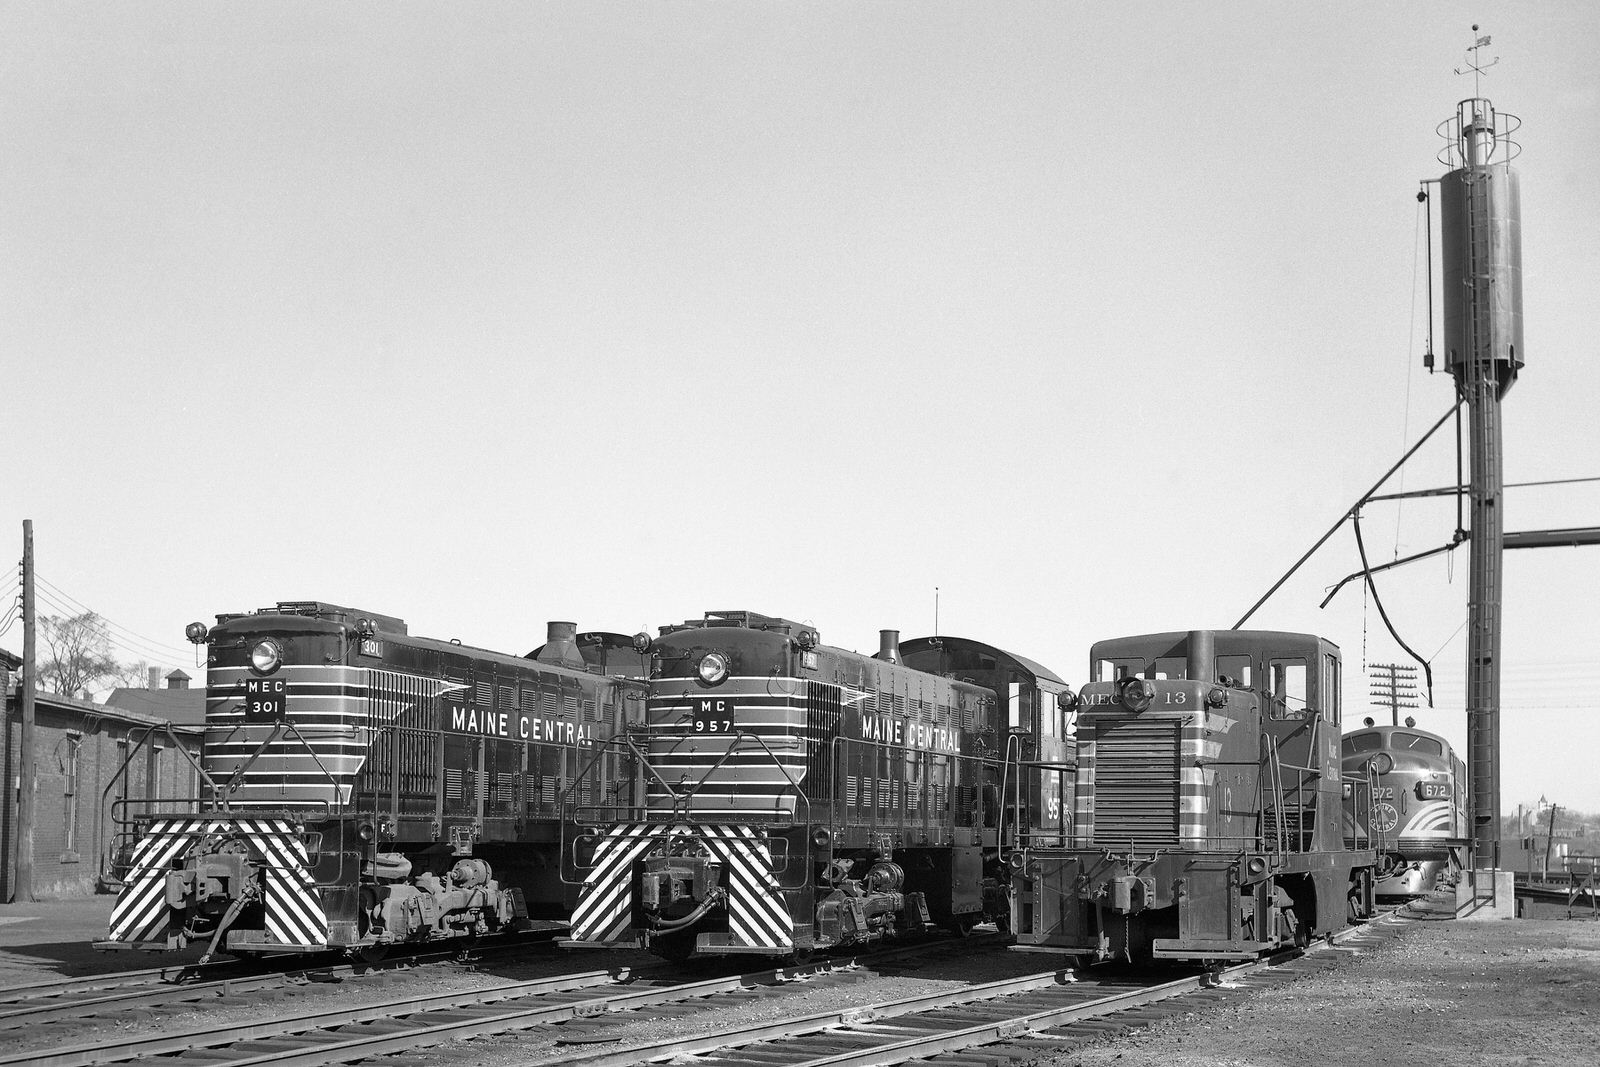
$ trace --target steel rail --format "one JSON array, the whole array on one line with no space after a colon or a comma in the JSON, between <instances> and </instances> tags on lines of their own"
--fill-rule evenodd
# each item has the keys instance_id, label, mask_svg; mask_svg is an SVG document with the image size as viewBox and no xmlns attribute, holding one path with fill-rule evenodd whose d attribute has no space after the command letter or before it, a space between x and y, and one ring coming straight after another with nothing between
<instances>
[{"instance_id":1,"label":"steel rail","mask_svg":"<svg viewBox=\"0 0 1600 1067\"><path fill-rule=\"evenodd\" d=\"M338 1063L371 1056L389 1055L451 1040L524 1029L598 1014L751 989L855 968L864 959L881 962L949 947L956 942L942 941L885 952L654 988L619 995L584 997L506 1011L506 1002L529 997L555 997L597 987L651 979L670 973L670 966L587 972L414 998L184 1034L159 1034L0 1057L0 1067L91 1067L185 1053L224 1055L229 1065ZM364 1033L336 1032L343 1027L365 1027ZM960 944L981 943L982 939L968 939Z\"/></svg>"},{"instance_id":2,"label":"steel rail","mask_svg":"<svg viewBox=\"0 0 1600 1067\"><path fill-rule=\"evenodd\" d=\"M395 1017L392 1005L381 1013L390 1026L381 1033L357 1034L329 1034L330 1040L301 1045L310 1035L268 1041L260 1055L227 1055L229 1067L251 1067L269 1063L279 1067L314 1067L406 1052L418 1047L536 1027L580 1018L733 992L855 966L854 959L843 965L820 965L720 978L627 993L505 1011L488 1005L441 1010L442 1018L428 1020L423 1013L404 1021Z\"/></svg>"},{"instance_id":3,"label":"steel rail","mask_svg":"<svg viewBox=\"0 0 1600 1067\"><path fill-rule=\"evenodd\" d=\"M609 970L544 978L328 1012L321 1012L178 1035L162 1033L133 1037L120 1036L114 1040L0 1057L0 1067L49 1064L53 1067L85 1067L229 1046L246 1042L293 1037L312 1032L391 1019L399 1015L464 1008L508 999L562 992L633 980L634 972Z\"/></svg>"},{"instance_id":4,"label":"steel rail","mask_svg":"<svg viewBox=\"0 0 1600 1067\"><path fill-rule=\"evenodd\" d=\"M1220 979L1239 977L1305 956L1324 947L1368 932L1368 926L1353 927L1307 949L1292 949L1216 971L1096 997L1093 989L1072 990L1073 1002L974 1023L956 1018L948 1028L932 1018L917 1026L897 1026L893 1020L964 1007L1005 1008L998 1000L1023 994L1063 996L1071 990L1069 972L1051 971L947 992L834 1011L752 1027L735 1028L701 1036L650 1043L595 1056L524 1061L523 1067L559 1063L566 1067L627 1067L684 1056L712 1055L729 1048L743 1049L777 1040L813 1042L818 1034L834 1039L827 1044L856 1046L826 1055L789 1060L784 1067L876 1067L935 1056L1005 1040L1038 1040L1040 1031L1114 1013L1213 987ZM770 1053L775 1063L783 1054L774 1048ZM873 1038L901 1038L884 1043ZM863 1038L872 1043L860 1048Z\"/></svg>"},{"instance_id":5,"label":"steel rail","mask_svg":"<svg viewBox=\"0 0 1600 1067\"><path fill-rule=\"evenodd\" d=\"M265 970L258 964L223 961L74 978L0 990L0 1031L163 1003L186 1003L212 996L225 996L278 983L310 980L311 975L348 974L400 968L417 964L446 963L456 960L465 945L405 954L377 962L353 961L337 958L308 966L303 957L296 957L294 967ZM546 931L501 943L470 945L473 952L488 954L553 945L553 932ZM203 977L219 971L224 977Z\"/></svg>"}]
</instances>

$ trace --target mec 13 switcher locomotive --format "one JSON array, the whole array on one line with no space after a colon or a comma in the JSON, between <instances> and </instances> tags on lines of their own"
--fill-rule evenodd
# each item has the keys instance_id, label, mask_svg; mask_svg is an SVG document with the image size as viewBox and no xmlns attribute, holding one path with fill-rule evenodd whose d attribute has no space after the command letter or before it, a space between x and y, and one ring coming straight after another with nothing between
<instances>
[{"instance_id":1,"label":"mec 13 switcher locomotive","mask_svg":"<svg viewBox=\"0 0 1600 1067\"><path fill-rule=\"evenodd\" d=\"M1091 680L1079 693L1074 819L1066 845L1038 840L1057 833L1049 824L1012 854L1015 932L1020 945L1053 949L1094 959L1218 961L1251 958L1272 947L1330 933L1372 913L1375 864L1386 842L1358 817L1345 841L1343 796L1348 781L1351 812L1369 812L1374 782L1370 774L1344 779L1340 767L1340 656L1336 645L1311 635L1278 632L1198 630L1100 641L1091 650Z\"/></svg>"},{"instance_id":2,"label":"mec 13 switcher locomotive","mask_svg":"<svg viewBox=\"0 0 1600 1067\"><path fill-rule=\"evenodd\" d=\"M571 623L551 623L548 643L525 658L410 635L402 620L317 602L296 602L189 626L190 640L209 646L205 736L198 768L203 796L181 801L120 801L113 807L127 847L122 886L102 948L176 949L198 939L236 954L315 952L334 948L369 956L397 943L472 936L542 918L565 918L576 896L560 877L561 812L576 803L628 803L633 780L612 740L643 697L642 657L618 634L575 635Z\"/></svg>"},{"instance_id":3,"label":"mec 13 switcher locomotive","mask_svg":"<svg viewBox=\"0 0 1600 1067\"><path fill-rule=\"evenodd\" d=\"M1347 780L1374 777L1370 824L1373 831L1387 837L1388 851L1382 856L1375 891L1379 898L1409 898L1423 895L1455 877L1463 869L1470 840L1466 808L1466 771L1445 737L1417 729L1408 717L1405 726L1376 726L1369 717L1364 728L1351 733L1342 740L1343 769ZM1360 828L1352 819L1348 826L1351 835Z\"/></svg>"},{"instance_id":4,"label":"mec 13 switcher locomotive","mask_svg":"<svg viewBox=\"0 0 1600 1067\"><path fill-rule=\"evenodd\" d=\"M894 631L883 631L878 653L870 656L824 645L810 626L747 612L713 612L679 626L664 627L650 650L653 662L643 725L607 742L637 759L643 779L636 801L605 799L579 809L577 821L592 828L572 840L569 854L583 883L572 921L570 946L640 946L668 958L746 953L785 957L885 938L936 923L960 932L983 920L1008 920L1002 854L1026 824L1064 835L1070 799L1063 790L1070 745L1064 726L1071 693L1057 676L1034 662L975 641L939 636L900 644Z\"/></svg>"}]
</instances>

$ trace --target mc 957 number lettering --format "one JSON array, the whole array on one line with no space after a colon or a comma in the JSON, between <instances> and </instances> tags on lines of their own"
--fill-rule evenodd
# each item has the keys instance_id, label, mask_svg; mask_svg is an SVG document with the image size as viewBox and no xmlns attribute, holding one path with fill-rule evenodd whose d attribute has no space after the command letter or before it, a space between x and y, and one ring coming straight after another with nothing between
<instances>
[{"instance_id":1,"label":"mc 957 number lettering","mask_svg":"<svg viewBox=\"0 0 1600 1067\"><path fill-rule=\"evenodd\" d=\"M735 732L733 702L726 698L699 698L694 700L692 712L693 732L697 734L731 734Z\"/></svg>"}]
</instances>

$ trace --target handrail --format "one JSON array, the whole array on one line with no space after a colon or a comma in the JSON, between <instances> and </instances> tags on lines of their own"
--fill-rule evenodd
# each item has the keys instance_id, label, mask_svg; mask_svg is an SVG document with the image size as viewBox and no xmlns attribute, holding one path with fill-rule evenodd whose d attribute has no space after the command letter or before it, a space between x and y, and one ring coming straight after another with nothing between
<instances>
[{"instance_id":1,"label":"handrail","mask_svg":"<svg viewBox=\"0 0 1600 1067\"><path fill-rule=\"evenodd\" d=\"M149 743L152 735L160 729L190 764L214 794L219 788L201 764L175 734L170 720L144 727L139 733L138 743L129 745L129 752L120 766L111 776L102 792L101 803L103 807L113 788L131 764L135 755ZM131 743L136 732L130 729L128 739Z\"/></svg>"},{"instance_id":2,"label":"handrail","mask_svg":"<svg viewBox=\"0 0 1600 1067\"><path fill-rule=\"evenodd\" d=\"M226 784L226 794L232 794L242 786L242 774L263 754L267 747L289 734L301 744L316 766L334 789L335 804L330 807L330 811L342 812L345 806L343 798L340 794L342 787L338 780L323 764L311 742L294 723L287 720L276 720L269 734L244 761L233 769ZM222 810L227 811L225 799Z\"/></svg>"},{"instance_id":3,"label":"handrail","mask_svg":"<svg viewBox=\"0 0 1600 1067\"><path fill-rule=\"evenodd\" d=\"M800 783L762 737L746 730L733 735L733 742L714 764L707 768L697 781L687 784L681 791L659 773L654 766L648 751L642 750L628 734L605 739L603 746L623 745L634 755L670 798L672 805L670 811L651 810L646 796L635 796L627 807L627 821L650 819L656 821L697 823L700 819L688 809L695 795L746 741L752 741L764 751L783 776L799 801L795 811L786 814L788 824L793 825L798 817L806 824L810 823L811 799L805 795ZM596 753L560 795L559 803L562 814L560 821L562 869L559 876L566 882L564 866L567 849L564 839L569 821L577 823L576 813L570 821L566 816L569 797L605 752ZM578 841L594 835L577 833L573 840L573 870L580 870L575 851ZM811 842L808 836L805 841L807 863L803 869L809 869ZM598 816L606 810L605 805L590 805ZM786 851L784 866L776 869L788 869L789 858ZM780 888L799 888L785 885L780 883ZM575 813L585 805L575 805Z\"/></svg>"}]
</instances>

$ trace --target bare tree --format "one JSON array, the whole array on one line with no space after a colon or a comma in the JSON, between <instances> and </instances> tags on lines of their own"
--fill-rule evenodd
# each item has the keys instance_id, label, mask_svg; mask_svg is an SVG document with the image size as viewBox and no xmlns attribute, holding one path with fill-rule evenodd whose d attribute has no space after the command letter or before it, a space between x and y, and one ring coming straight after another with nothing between
<instances>
[{"instance_id":1,"label":"bare tree","mask_svg":"<svg viewBox=\"0 0 1600 1067\"><path fill-rule=\"evenodd\" d=\"M38 669L40 688L69 696L85 695L101 681L119 677L123 669L112 654L109 631L103 619L92 611L69 617L45 616L40 618L38 624L43 647Z\"/></svg>"}]
</instances>

